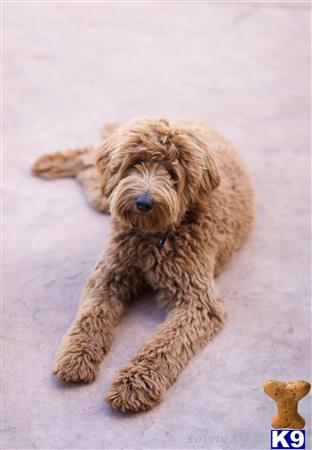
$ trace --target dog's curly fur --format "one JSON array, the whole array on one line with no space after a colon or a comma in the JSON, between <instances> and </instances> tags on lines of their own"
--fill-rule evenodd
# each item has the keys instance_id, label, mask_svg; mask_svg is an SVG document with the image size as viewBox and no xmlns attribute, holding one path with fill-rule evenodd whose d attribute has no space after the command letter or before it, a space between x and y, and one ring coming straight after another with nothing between
<instances>
[{"instance_id":1,"label":"dog's curly fur","mask_svg":"<svg viewBox=\"0 0 312 450\"><path fill-rule=\"evenodd\" d=\"M196 121L179 121L169 124L165 119L153 120L142 118L124 125L114 124L106 128L108 135L97 151L87 148L43 156L32 166L33 174L47 178L75 177L82 183L89 201L99 211L106 212L110 209L113 219L112 233L107 251L95 267L85 286L77 316L62 342L55 359L53 372L60 379L73 382L92 382L97 375L100 362L109 349L114 328L120 320L131 298L138 295L146 284L158 291L160 304L168 311L167 319L127 366L121 370L106 398L111 407L124 411L138 411L151 409L162 400L168 387L176 380L193 355L205 346L223 326L225 315L214 279L241 244L250 230L254 214L254 194L248 171L231 144L207 125ZM153 207L145 212L138 209L137 199L144 194L148 195Z\"/></svg>"}]
</instances>

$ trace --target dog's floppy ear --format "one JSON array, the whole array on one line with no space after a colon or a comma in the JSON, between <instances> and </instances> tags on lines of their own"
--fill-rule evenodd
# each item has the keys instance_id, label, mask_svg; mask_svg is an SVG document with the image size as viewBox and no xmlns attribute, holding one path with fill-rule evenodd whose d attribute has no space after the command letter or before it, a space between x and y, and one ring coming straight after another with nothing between
<instances>
[{"instance_id":1,"label":"dog's floppy ear","mask_svg":"<svg viewBox=\"0 0 312 450\"><path fill-rule=\"evenodd\" d=\"M204 166L202 176L201 184L201 188L204 192L209 193L219 186L220 182L220 177L219 172L213 157L210 151L206 149L204 156Z\"/></svg>"},{"instance_id":2,"label":"dog's floppy ear","mask_svg":"<svg viewBox=\"0 0 312 450\"><path fill-rule=\"evenodd\" d=\"M98 170L101 190L103 194L108 197L112 192L118 182L116 179L116 174L118 169L115 167L112 161L112 157L115 149L115 140L113 136L105 140L101 146L97 149L95 156L95 165Z\"/></svg>"}]
</instances>

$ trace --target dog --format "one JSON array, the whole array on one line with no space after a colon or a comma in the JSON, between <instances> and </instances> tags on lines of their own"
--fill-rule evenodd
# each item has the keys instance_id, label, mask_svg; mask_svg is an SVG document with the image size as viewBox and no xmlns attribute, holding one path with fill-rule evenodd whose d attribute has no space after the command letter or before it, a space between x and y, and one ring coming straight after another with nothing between
<instances>
[{"instance_id":1,"label":"dog","mask_svg":"<svg viewBox=\"0 0 312 450\"><path fill-rule=\"evenodd\" d=\"M205 346L223 326L226 315L214 279L248 235L254 220L254 191L248 170L231 143L206 124L198 121L182 120L170 123L164 119L139 118L124 124L113 124L106 127L107 135L98 148L75 149L43 156L32 165L34 175L49 179L67 177L76 178L82 185L90 204L102 213L110 212L113 220L111 237L106 252L96 265L85 286L76 318L63 339L54 361L53 372L60 381L91 383L96 377L101 361L110 348L114 329L121 319L131 299L139 295L146 285L158 291L159 305L167 310L167 318L127 366L121 370L106 397L107 402L116 410L137 412L149 410L161 402L167 390L176 380L191 358Z\"/></svg>"}]
</instances>

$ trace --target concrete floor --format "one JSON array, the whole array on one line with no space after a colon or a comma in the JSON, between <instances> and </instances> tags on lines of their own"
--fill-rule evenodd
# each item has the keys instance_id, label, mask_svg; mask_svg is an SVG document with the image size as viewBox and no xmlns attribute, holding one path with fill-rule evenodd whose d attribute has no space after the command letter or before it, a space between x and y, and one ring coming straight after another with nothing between
<instances>
[{"instance_id":1,"label":"concrete floor","mask_svg":"<svg viewBox=\"0 0 312 450\"><path fill-rule=\"evenodd\" d=\"M4 3L4 134L4 279L2 335L3 339L3 420L2 449L252 449L269 448L270 421L275 409L273 402L262 393L262 382L268 378L287 380L310 379L309 216L309 5L300 3L96 3L20 3ZM73 319L84 281L108 240L110 218L96 213L87 205L78 186L71 180L49 183L32 177L29 172L30 163L43 152L96 142L100 126L107 121L129 119L139 115L173 118L179 116L199 117L208 121L236 143L251 168L257 192L257 222L251 237L217 281L229 313L228 322L221 334L191 363L168 393L164 402L151 412L135 415L125 415L112 411L103 401L104 394L118 370L130 359L164 317L152 297L148 295L132 309L119 328L111 352L104 361L98 379L90 386L73 386L57 383L51 375L51 363L60 339ZM299 404L310 430L309 396Z\"/></svg>"}]
</instances>

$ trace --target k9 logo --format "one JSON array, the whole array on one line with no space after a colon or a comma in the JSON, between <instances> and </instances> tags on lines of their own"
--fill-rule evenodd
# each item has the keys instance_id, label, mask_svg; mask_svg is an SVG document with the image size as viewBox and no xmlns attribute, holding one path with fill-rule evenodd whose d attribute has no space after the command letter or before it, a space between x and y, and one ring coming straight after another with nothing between
<instances>
[{"instance_id":1,"label":"k9 logo","mask_svg":"<svg viewBox=\"0 0 312 450\"><path fill-rule=\"evenodd\" d=\"M271 430L271 449L305 449L305 430Z\"/></svg>"}]
</instances>

